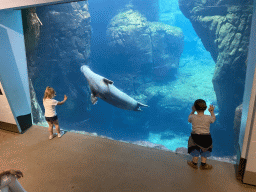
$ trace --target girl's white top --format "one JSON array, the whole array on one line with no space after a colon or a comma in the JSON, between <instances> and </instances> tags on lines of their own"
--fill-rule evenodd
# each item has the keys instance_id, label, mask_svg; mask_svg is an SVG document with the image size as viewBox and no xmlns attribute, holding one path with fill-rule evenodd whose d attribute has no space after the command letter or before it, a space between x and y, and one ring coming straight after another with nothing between
<instances>
[{"instance_id":1,"label":"girl's white top","mask_svg":"<svg viewBox=\"0 0 256 192\"><path fill-rule=\"evenodd\" d=\"M206 134L210 133L210 124L215 122L216 118L217 117L214 117L207 115L200 116L195 114L191 114L191 116L190 114L188 120L192 125L192 133L199 134Z\"/></svg>"},{"instance_id":2,"label":"girl's white top","mask_svg":"<svg viewBox=\"0 0 256 192\"><path fill-rule=\"evenodd\" d=\"M43 103L45 110L45 117L53 117L57 115L55 108L58 102L57 100L51 99L45 99L44 98Z\"/></svg>"}]
</instances>

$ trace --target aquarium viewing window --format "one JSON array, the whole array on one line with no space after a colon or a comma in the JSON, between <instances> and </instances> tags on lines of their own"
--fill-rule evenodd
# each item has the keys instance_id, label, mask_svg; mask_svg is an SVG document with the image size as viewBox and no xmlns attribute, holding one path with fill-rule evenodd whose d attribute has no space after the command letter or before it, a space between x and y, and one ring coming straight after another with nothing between
<instances>
[{"instance_id":1,"label":"aquarium viewing window","mask_svg":"<svg viewBox=\"0 0 256 192\"><path fill-rule=\"evenodd\" d=\"M217 59L228 60L224 56L235 54L237 50L243 52L242 48L229 52L217 55L213 48L226 46L225 40L234 39L238 41L229 42L233 47L237 46L243 30L233 38L224 38L230 25L222 27L219 31L224 32L216 38L211 32L199 35L203 30L184 16L179 7L178 0L160 0L153 3L146 3L140 0L129 1L126 5L122 0L112 0L104 2L100 0L87 1L61 0L33 0L17 1L2 0L0 7L0 51L1 55L0 68L0 81L2 85L0 92L1 98L5 100L13 127L8 130L21 133L32 125L31 115L35 116L33 123L37 125L48 126L44 118L42 99L47 86L53 87L56 92L56 100L61 101L64 95L68 95L68 101L57 110L61 128L70 131L103 137L173 152L187 153L187 144L191 131L191 126L188 122L188 115L195 100L200 98L206 101L207 106L214 105L218 121L211 127L214 143L213 158L234 163L241 158L247 165L245 169L245 183L254 183L255 163L255 125L252 121L256 112L254 108L255 88L254 76L255 68L255 24L253 24L247 70L246 79L243 107L243 113L240 133L235 135L232 127L234 114L237 106L232 106L231 113L222 101L226 95L235 95L240 98L238 104L242 99L242 91L238 94L234 94L228 84L223 91L220 86L226 82L218 82L214 76L225 62L221 62L216 67ZM226 16L227 5L221 5L224 9L218 10L218 16L213 16L216 9L212 9L210 15L202 22L215 20L215 24ZM234 148L234 137L238 137L240 155L237 160ZM114 89L108 90L112 95L106 95L102 87L106 85ZM236 78L230 71L225 71L219 74L230 74L229 79ZM236 62L244 63L243 58L238 55ZM204 11L218 6L214 4L206 7ZM210 43L219 41L224 40L217 46ZM11 124L5 118L0 121ZM218 120L224 115L222 123ZM32 113L31 107L37 112ZM227 117L229 124L224 121ZM228 14L227 18L233 17ZM29 85L28 76L31 81ZM205 114L210 114L207 110Z\"/></svg>"}]
</instances>

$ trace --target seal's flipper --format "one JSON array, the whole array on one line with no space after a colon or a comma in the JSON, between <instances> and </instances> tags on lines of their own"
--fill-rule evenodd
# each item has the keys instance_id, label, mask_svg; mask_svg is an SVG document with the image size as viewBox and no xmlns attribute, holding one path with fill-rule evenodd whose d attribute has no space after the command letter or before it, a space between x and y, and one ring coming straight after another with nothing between
<instances>
[{"instance_id":1,"label":"seal's flipper","mask_svg":"<svg viewBox=\"0 0 256 192\"><path fill-rule=\"evenodd\" d=\"M138 101L136 111L142 111L140 107L150 107L147 105L143 104L139 102Z\"/></svg>"},{"instance_id":2,"label":"seal's flipper","mask_svg":"<svg viewBox=\"0 0 256 192\"><path fill-rule=\"evenodd\" d=\"M103 82L107 85L109 84L113 84L113 81L109 80L105 78L103 78Z\"/></svg>"},{"instance_id":3,"label":"seal's flipper","mask_svg":"<svg viewBox=\"0 0 256 192\"><path fill-rule=\"evenodd\" d=\"M139 102L138 101L138 106L146 107L150 107L147 105L143 104Z\"/></svg>"},{"instance_id":4,"label":"seal's flipper","mask_svg":"<svg viewBox=\"0 0 256 192\"><path fill-rule=\"evenodd\" d=\"M98 98L95 96L93 95L95 94L91 94L91 101L93 105L97 104Z\"/></svg>"}]
</instances>

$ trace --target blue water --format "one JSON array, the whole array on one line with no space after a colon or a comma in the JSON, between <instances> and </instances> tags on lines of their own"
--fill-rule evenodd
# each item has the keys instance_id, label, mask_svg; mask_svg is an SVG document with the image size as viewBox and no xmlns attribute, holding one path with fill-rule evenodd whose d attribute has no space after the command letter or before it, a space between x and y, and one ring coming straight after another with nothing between
<instances>
[{"instance_id":1,"label":"blue water","mask_svg":"<svg viewBox=\"0 0 256 192\"><path fill-rule=\"evenodd\" d=\"M87 104L90 102L90 91L87 84L84 80L78 66L68 70L75 71L69 74L68 79L78 83L74 85L79 92L74 94L79 100L79 106L72 107L76 99L73 94L68 95L69 98L65 104L57 107L57 111L61 128L68 130L73 130L89 132L119 140L130 142L144 141L150 143L163 145L168 149L174 151L180 147L187 147L187 143L191 130L191 124L188 123L187 119L194 101L199 98L206 100L208 106L212 104L216 106L216 113L218 119L218 108L215 94L212 83L212 79L214 72L215 64L209 52L206 51L200 39L196 34L189 20L184 17L178 7L177 1L159 0L159 13L158 17L151 17L148 21L156 21L173 26L178 27L183 31L184 37L184 49L179 61L179 68L173 72L172 78L155 79L148 71L143 73L137 72L131 74L130 71L119 75L120 71L114 71L114 65L126 66L130 64L128 60L123 59L121 63L113 64L112 55L107 44L106 31L110 20L122 10L123 1L112 0L108 1L99 0L89 1L89 9L91 17L92 34L91 45L91 59L90 66L93 71L113 81L115 86L137 100L150 106L149 108L143 108L143 112L127 111L115 107L99 99L96 105ZM42 98L46 86L50 85L57 89L57 95L55 99L61 101L68 90L62 83L68 81L58 69L57 65L52 65L51 68L52 73L50 78L46 75L39 78L33 82L41 108L43 109L41 98ZM213 140L216 144L214 146L213 155L221 157L234 155L232 148L232 136L227 139L214 135ZM210 127L213 134L222 128L217 122ZM142 4L138 3L137 6L138 10L144 11ZM137 83L131 83L132 79ZM43 82L42 79L49 79ZM135 71L133 67L129 69ZM209 114L207 110L205 114Z\"/></svg>"}]
</instances>

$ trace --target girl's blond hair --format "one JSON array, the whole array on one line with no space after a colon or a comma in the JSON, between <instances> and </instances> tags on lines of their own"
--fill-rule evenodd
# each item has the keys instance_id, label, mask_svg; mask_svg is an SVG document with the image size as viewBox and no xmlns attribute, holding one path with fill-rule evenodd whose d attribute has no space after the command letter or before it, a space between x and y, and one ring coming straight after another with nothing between
<instances>
[{"instance_id":1,"label":"girl's blond hair","mask_svg":"<svg viewBox=\"0 0 256 192\"><path fill-rule=\"evenodd\" d=\"M48 86L47 86L45 91L43 100L47 98L51 98L50 99L54 97L56 92L55 93L54 89Z\"/></svg>"}]
</instances>

